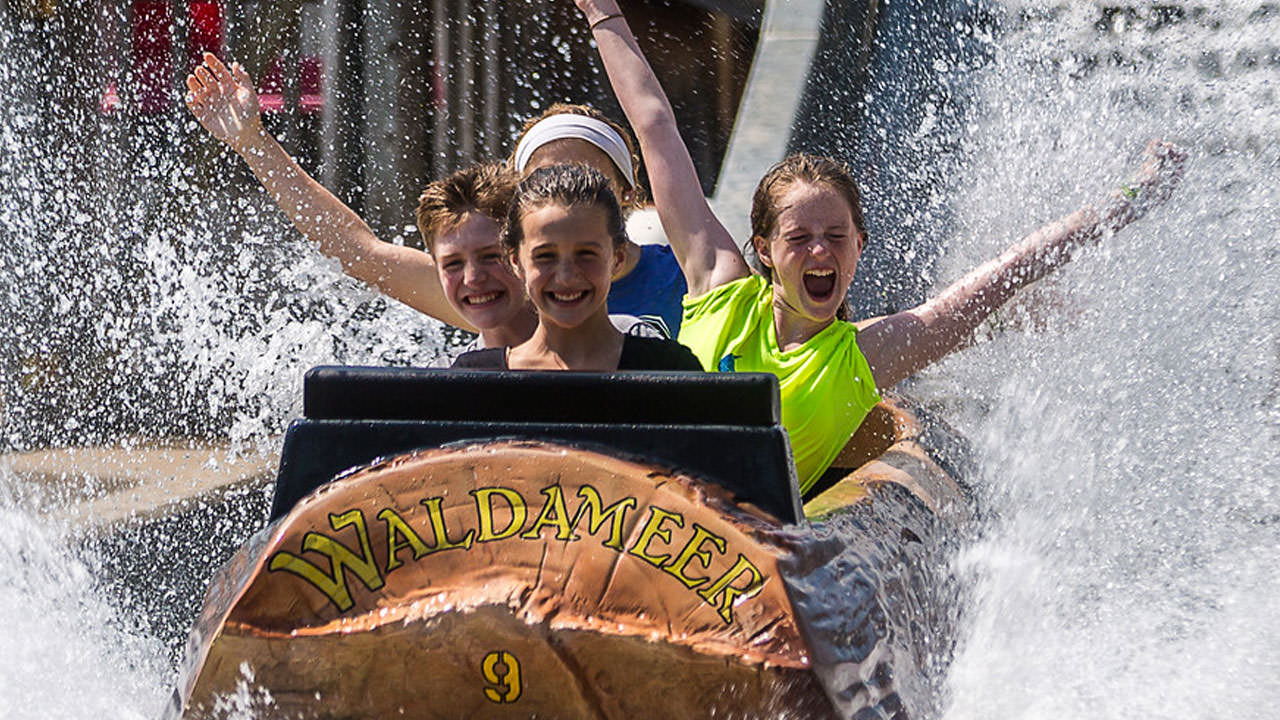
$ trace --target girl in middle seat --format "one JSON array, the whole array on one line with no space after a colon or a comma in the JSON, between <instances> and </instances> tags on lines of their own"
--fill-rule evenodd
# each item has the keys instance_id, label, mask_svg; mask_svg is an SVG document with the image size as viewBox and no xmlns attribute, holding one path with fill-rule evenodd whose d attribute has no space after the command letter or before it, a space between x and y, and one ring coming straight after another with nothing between
<instances>
[{"instance_id":1,"label":"girl in middle seat","mask_svg":"<svg viewBox=\"0 0 1280 720\"><path fill-rule=\"evenodd\" d=\"M518 345L472 351L459 356L454 368L489 369L603 371L628 370L702 370L701 365L691 351L674 341L620 333L610 321L606 304L612 279L626 259L627 236L621 209L608 181L599 171L578 165L555 165L535 170L518 185L502 235L510 261L539 317L531 338Z\"/></svg>"},{"instance_id":2,"label":"girl in middle seat","mask_svg":"<svg viewBox=\"0 0 1280 720\"><path fill-rule=\"evenodd\" d=\"M684 275L652 209L645 207L643 191L638 180L641 161L629 131L588 105L556 103L540 115L527 121L517 139L508 164L523 177L540 168L558 164L575 164L594 168L605 175L622 208L629 235L646 238L644 245L626 241L624 261L614 278L609 298L610 312L638 317L660 328L664 336L675 338L680 330L683 297L687 290Z\"/></svg>"}]
</instances>

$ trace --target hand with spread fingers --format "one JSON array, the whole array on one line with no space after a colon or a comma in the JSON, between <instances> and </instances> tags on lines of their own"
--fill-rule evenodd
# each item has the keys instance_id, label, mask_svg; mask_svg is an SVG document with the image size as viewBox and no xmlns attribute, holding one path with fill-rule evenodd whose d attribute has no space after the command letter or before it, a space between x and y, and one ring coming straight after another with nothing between
<instances>
[{"instance_id":1,"label":"hand with spread fingers","mask_svg":"<svg viewBox=\"0 0 1280 720\"><path fill-rule=\"evenodd\" d=\"M203 127L214 137L241 153L262 131L258 95L247 72L236 62L229 68L213 54L205 52L202 64L187 76L186 83L189 91L186 97L187 106Z\"/></svg>"},{"instance_id":2,"label":"hand with spread fingers","mask_svg":"<svg viewBox=\"0 0 1280 720\"><path fill-rule=\"evenodd\" d=\"M1183 148L1162 139L1152 139L1144 148L1142 165L1131 181L1112 192L1108 202L1098 205L1098 218L1096 230L1091 234L1080 236L1083 241L1100 241L1106 234L1116 232L1167 201L1182 180L1187 154Z\"/></svg>"},{"instance_id":3,"label":"hand with spread fingers","mask_svg":"<svg viewBox=\"0 0 1280 720\"><path fill-rule=\"evenodd\" d=\"M1139 212L1147 210L1168 200L1182 179L1187 155L1184 149L1165 140L1153 139L1145 147L1143 157L1143 165L1131 184L1123 188L1123 193L1133 200Z\"/></svg>"}]
</instances>

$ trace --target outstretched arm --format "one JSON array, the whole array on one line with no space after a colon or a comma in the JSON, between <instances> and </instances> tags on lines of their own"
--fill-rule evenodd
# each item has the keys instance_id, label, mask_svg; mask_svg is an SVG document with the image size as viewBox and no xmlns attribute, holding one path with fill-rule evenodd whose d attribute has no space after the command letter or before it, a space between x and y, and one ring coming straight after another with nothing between
<instances>
[{"instance_id":1,"label":"outstretched arm","mask_svg":"<svg viewBox=\"0 0 1280 720\"><path fill-rule=\"evenodd\" d=\"M612 87L639 141L659 217L687 281L690 295L700 295L722 284L747 276L750 271L733 239L712 212L703 194L692 159L679 133L673 111L655 75L644 57L615 0L575 0L591 28Z\"/></svg>"},{"instance_id":2,"label":"outstretched arm","mask_svg":"<svg viewBox=\"0 0 1280 720\"><path fill-rule=\"evenodd\" d=\"M372 285L387 295L443 322L467 329L474 329L449 303L442 288L431 256L421 251L380 241L369 227L356 213L306 173L262 126L256 92L250 78L238 64L228 68L212 54L205 53L203 64L187 77L187 105L206 131L238 152L289 219L325 255L339 259L346 274Z\"/></svg>"},{"instance_id":3,"label":"outstretched arm","mask_svg":"<svg viewBox=\"0 0 1280 720\"><path fill-rule=\"evenodd\" d=\"M1153 141L1146 146L1144 166L1133 184L1116 193L1099 206L1082 209L1041 227L989 261L975 268L935 297L917 307L873 322L859 334L858 343L867 359L878 386L885 389L944 357L967 339L986 317L1021 289L1069 261L1077 249L1117 231L1168 199L1181 177L1185 151L1167 142Z\"/></svg>"}]
</instances>

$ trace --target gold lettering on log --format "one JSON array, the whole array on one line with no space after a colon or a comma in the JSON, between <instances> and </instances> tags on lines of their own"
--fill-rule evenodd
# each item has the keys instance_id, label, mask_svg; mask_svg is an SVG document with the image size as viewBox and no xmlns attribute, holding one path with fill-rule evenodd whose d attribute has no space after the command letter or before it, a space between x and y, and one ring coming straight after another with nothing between
<instances>
[{"instance_id":1,"label":"gold lettering on log","mask_svg":"<svg viewBox=\"0 0 1280 720\"><path fill-rule=\"evenodd\" d=\"M587 522L587 533L595 535L606 519L611 520L609 538L601 544L622 553L624 549L622 540L623 530L627 509L637 507L637 500L633 497L626 497L602 510L602 499L600 493L593 487L584 484L576 494L583 500L571 524L575 529L585 514Z\"/></svg>"},{"instance_id":2,"label":"gold lettering on log","mask_svg":"<svg viewBox=\"0 0 1280 720\"><path fill-rule=\"evenodd\" d=\"M688 576L686 571L690 563L697 557L703 569L709 570L712 560L712 555L710 551L703 549L703 545L709 541L723 554L726 549L726 539L716 535L701 525L693 523L694 533L674 560L661 568L674 577L687 587L691 589L709 580L706 576L692 577Z\"/></svg>"},{"instance_id":3,"label":"gold lettering on log","mask_svg":"<svg viewBox=\"0 0 1280 720\"><path fill-rule=\"evenodd\" d=\"M522 495L516 491L508 488L493 487L477 489L471 493L475 499L479 529L475 541L479 543L496 541L511 537L518 533L523 526L527 517L527 505ZM493 497L501 497L508 504L510 511L510 518L507 526L501 530L495 530Z\"/></svg>"},{"instance_id":4,"label":"gold lettering on log","mask_svg":"<svg viewBox=\"0 0 1280 720\"><path fill-rule=\"evenodd\" d=\"M713 580L710 571L719 558L729 556L729 539L693 521L688 539L672 536L687 523L683 514L651 505L630 547L623 546L629 511L638 507L639 499L629 495L607 505L598 489L584 484L576 492L581 501L571 516L562 485L552 483L539 491L544 503L534 514L520 491L503 487L484 487L473 490L475 519L459 522L464 531L459 539L450 538L443 505L445 497L425 498L418 503L425 508L425 524L420 510L403 515L391 508L382 508L376 516L386 527L386 561L379 571L362 510L354 509L327 516L333 531L351 528L356 535L354 547L322 532L308 531L303 535L301 553L314 553L328 558L327 566L283 549L271 555L269 570L293 573L318 589L342 613L354 607L348 573L372 592L383 588L386 575L404 566L409 559L401 555L408 549L414 562L446 550L470 550L475 544L501 541L516 537L537 542L550 527L557 542L579 542L585 533L599 537L603 547L638 558L669 575L712 607L726 624L733 622L735 606L761 592L766 579L754 563L739 552L733 566ZM423 524L429 526L432 543L425 541ZM662 552L680 546L674 555ZM536 515L526 529L529 515ZM455 535L461 530L455 523Z\"/></svg>"},{"instance_id":5,"label":"gold lettering on log","mask_svg":"<svg viewBox=\"0 0 1280 720\"><path fill-rule=\"evenodd\" d=\"M355 527L360 548L359 555L341 542L320 533L309 532L304 535L302 547L303 552L315 552L328 557L331 569L327 572L308 560L287 551L279 551L272 556L269 566L269 571L283 571L295 574L318 588L341 611L346 611L354 605L347 582L346 570L350 570L371 592L383 587L384 581L375 565L365 520L361 510L355 509L338 515L329 514L331 528L336 531L349 526Z\"/></svg>"},{"instance_id":6,"label":"gold lettering on log","mask_svg":"<svg viewBox=\"0 0 1280 720\"><path fill-rule=\"evenodd\" d=\"M673 521L677 527L684 527L684 521L682 515L668 511L656 506L651 506L649 516L638 537L628 552L632 555L648 562L656 567L660 567L670 559L670 555L651 555L649 546L655 537L660 538L670 545L671 537L671 530L662 528L663 522Z\"/></svg>"},{"instance_id":7,"label":"gold lettering on log","mask_svg":"<svg viewBox=\"0 0 1280 720\"><path fill-rule=\"evenodd\" d=\"M386 524L388 549L385 570L387 574L403 565L403 561L398 558L399 551L406 548L412 549L412 559L417 560L429 554L431 550L421 538L403 518L390 508L385 508L378 513L377 517Z\"/></svg>"},{"instance_id":8,"label":"gold lettering on log","mask_svg":"<svg viewBox=\"0 0 1280 720\"><path fill-rule=\"evenodd\" d=\"M469 529L461 541L454 542L449 539L444 519L442 507L443 498L436 497L420 501L423 506L427 507L429 519L435 539L435 545L431 549L431 553L454 549L470 549L476 531Z\"/></svg>"},{"instance_id":9,"label":"gold lettering on log","mask_svg":"<svg viewBox=\"0 0 1280 720\"><path fill-rule=\"evenodd\" d=\"M538 516L527 532L523 533L520 537L524 539L535 540L539 539L541 531L544 527L556 527L556 539L562 541L575 541L581 539L574 531L574 526L578 518L574 518L572 524L569 518L562 487L557 484L542 489L541 494L545 496L547 500Z\"/></svg>"},{"instance_id":10,"label":"gold lettering on log","mask_svg":"<svg viewBox=\"0 0 1280 720\"><path fill-rule=\"evenodd\" d=\"M698 592L699 596L715 608L726 623L733 623L733 608L736 599L740 597L745 600L759 593L765 583L763 577L757 568L744 556L739 554L736 563L728 571L709 586ZM745 587L738 587L731 584L745 573L749 574L751 579Z\"/></svg>"}]
</instances>

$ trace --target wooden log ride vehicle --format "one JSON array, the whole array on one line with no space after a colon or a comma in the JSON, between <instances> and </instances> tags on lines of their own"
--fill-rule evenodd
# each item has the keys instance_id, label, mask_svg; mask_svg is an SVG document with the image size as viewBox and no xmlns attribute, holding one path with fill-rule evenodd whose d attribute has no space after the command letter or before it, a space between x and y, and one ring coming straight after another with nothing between
<instances>
[{"instance_id":1,"label":"wooden log ride vehicle","mask_svg":"<svg viewBox=\"0 0 1280 720\"><path fill-rule=\"evenodd\" d=\"M399 369L316 368L305 379L304 414L286 433L269 526L254 536L211 581L166 718L223 716L232 697L257 698L271 717L332 718L553 718L854 717L906 717L913 703L904 694L946 649L945 613L929 614L943 581L926 553L964 524L970 503L934 449L941 435L898 400L880 404L850 447L861 459L859 468L802 506L780 414L776 379L768 374L486 373Z\"/></svg>"}]
</instances>

